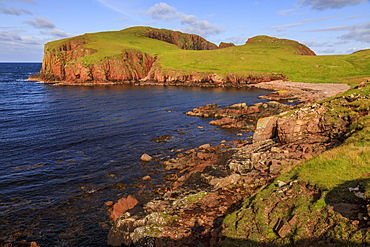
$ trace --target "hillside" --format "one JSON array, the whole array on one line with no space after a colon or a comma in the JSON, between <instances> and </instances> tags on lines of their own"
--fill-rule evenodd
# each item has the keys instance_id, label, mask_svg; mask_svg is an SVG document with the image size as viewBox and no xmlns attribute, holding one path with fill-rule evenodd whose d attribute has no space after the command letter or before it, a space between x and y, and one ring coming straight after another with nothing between
<instances>
[{"instance_id":1,"label":"hillside","mask_svg":"<svg viewBox=\"0 0 370 247\"><path fill-rule=\"evenodd\" d=\"M71 83L115 83L144 81L163 83L183 82L200 83L206 82L219 84L230 83L242 84L281 79L310 82L343 82L345 78L356 78L365 76L370 68L369 58L370 54L369 50L342 56L317 56L307 47L294 41L281 39L265 36L258 36L250 39L244 45L238 46L222 43L221 48L196 35L186 34L163 29L157 29L146 27L133 27L125 30L87 34L67 39L50 42L45 45L42 71L33 78L45 81L59 81Z\"/></svg>"}]
</instances>

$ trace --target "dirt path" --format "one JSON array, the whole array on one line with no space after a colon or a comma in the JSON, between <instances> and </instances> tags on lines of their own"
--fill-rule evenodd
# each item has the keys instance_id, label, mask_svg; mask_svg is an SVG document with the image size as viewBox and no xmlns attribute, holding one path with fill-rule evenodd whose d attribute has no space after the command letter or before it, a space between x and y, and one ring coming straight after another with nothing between
<instances>
[{"instance_id":1,"label":"dirt path","mask_svg":"<svg viewBox=\"0 0 370 247\"><path fill-rule=\"evenodd\" d=\"M277 90L286 90L300 101L307 102L316 102L346 91L350 89L350 86L346 84L326 83L319 84L298 82L286 81L278 80L276 81L266 82L262 82L257 84L253 84L254 88L255 87L266 89Z\"/></svg>"}]
</instances>

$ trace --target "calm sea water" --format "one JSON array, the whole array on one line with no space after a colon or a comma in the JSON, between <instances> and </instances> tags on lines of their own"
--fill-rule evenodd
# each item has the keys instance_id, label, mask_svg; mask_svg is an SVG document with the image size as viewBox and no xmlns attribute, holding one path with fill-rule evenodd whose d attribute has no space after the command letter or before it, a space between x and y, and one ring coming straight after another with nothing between
<instances>
[{"instance_id":1,"label":"calm sea water","mask_svg":"<svg viewBox=\"0 0 370 247\"><path fill-rule=\"evenodd\" d=\"M122 85L85 87L73 86L57 86L27 81L28 76L37 73L42 65L38 63L0 63L0 239L25 239L29 241L36 241L43 246L105 246L110 223L105 202L157 185L164 185L163 170L159 162L154 161L147 166L138 160L144 152L162 159L176 155L172 150L193 148L205 143L218 144L223 140L245 139L246 135L239 137L236 132L223 130L208 124L210 120L187 116L183 113L196 107L207 104L216 103L222 106L243 102L250 104L263 101L257 97L268 92L264 90L210 89L171 87L141 87ZM163 135L173 135L167 142L157 143L150 140ZM153 179L149 182L145 182L140 179L149 174Z\"/></svg>"}]
</instances>

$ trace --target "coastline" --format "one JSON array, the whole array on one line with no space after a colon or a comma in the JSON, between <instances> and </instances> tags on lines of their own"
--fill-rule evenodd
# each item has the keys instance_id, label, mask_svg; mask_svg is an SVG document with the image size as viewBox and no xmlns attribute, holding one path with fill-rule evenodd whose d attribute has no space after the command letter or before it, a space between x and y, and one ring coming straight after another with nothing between
<instances>
[{"instance_id":1,"label":"coastline","mask_svg":"<svg viewBox=\"0 0 370 247\"><path fill-rule=\"evenodd\" d=\"M292 99L298 99L301 103L292 110L299 114L279 119L276 115L264 116L257 121L253 142L243 141L235 142L233 147L227 147L224 143L214 146L208 144L178 153L176 158L162 161L165 168L175 173L167 179L172 182L171 186L161 191L154 192L151 198L147 195L130 195L120 199L117 203L109 202L108 206L111 217L114 223L108 237L109 246L154 244L156 246L181 245L201 243L205 246L210 246L221 244L225 239L224 221L228 215L234 211L239 210L243 200L269 185L279 176L297 165L341 144L343 140L336 138L331 138L330 133L334 128L339 128L343 132L347 131L335 125L328 125L322 130L322 115L327 106L317 102L347 91L351 87L346 84L315 84L292 82L275 81L250 85L255 87L273 90L284 90L284 95ZM227 113L235 119L235 111L229 111L243 108L249 110L242 104L237 104L225 108ZM277 234L284 237L279 227ZM304 134L308 130L310 135ZM200 107L196 110L205 108Z\"/></svg>"}]
</instances>

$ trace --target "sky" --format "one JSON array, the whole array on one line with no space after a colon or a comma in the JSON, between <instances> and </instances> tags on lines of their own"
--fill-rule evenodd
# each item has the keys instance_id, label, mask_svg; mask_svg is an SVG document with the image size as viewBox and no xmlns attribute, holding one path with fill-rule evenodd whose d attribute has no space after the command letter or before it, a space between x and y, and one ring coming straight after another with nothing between
<instances>
[{"instance_id":1,"label":"sky","mask_svg":"<svg viewBox=\"0 0 370 247\"><path fill-rule=\"evenodd\" d=\"M79 35L104 31L116 31L135 26L148 26L156 28L162 28L190 33L197 34L218 45L221 42L231 42L237 45L243 45L249 38L259 35L266 35L274 37L294 40L309 46L317 55L334 55L349 54L362 49L370 49L370 0L222 0L93 0L0 0L0 62L41 62L43 55L43 47L45 43L52 41Z\"/></svg>"}]
</instances>

